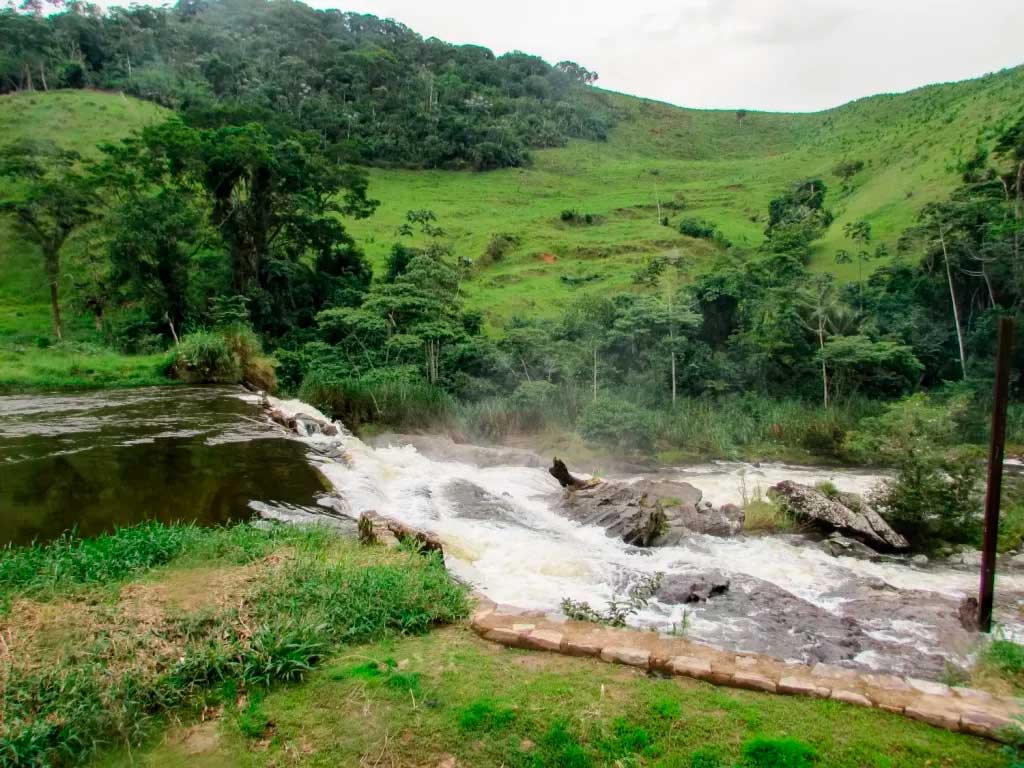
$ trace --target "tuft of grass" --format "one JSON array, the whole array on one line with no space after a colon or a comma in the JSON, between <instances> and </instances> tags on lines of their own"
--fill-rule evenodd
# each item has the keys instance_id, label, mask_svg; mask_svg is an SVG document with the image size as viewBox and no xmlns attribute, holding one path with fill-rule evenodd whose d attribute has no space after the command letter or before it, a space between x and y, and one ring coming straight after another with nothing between
<instances>
[{"instance_id":1,"label":"tuft of grass","mask_svg":"<svg viewBox=\"0 0 1024 768\"><path fill-rule=\"evenodd\" d=\"M810 768L817 762L817 752L799 740L789 738L785 739L774 739L756 738L743 745L743 759L738 768Z\"/></svg>"},{"instance_id":2,"label":"tuft of grass","mask_svg":"<svg viewBox=\"0 0 1024 768\"><path fill-rule=\"evenodd\" d=\"M744 530L754 532L776 532L794 529L794 522L782 506L773 499L767 498L749 502L744 508Z\"/></svg>"},{"instance_id":3,"label":"tuft of grass","mask_svg":"<svg viewBox=\"0 0 1024 768\"><path fill-rule=\"evenodd\" d=\"M501 704L490 698L482 698L474 701L460 711L458 715L458 724L461 729L475 731L496 731L506 727L516 719L516 712L514 708Z\"/></svg>"}]
</instances>

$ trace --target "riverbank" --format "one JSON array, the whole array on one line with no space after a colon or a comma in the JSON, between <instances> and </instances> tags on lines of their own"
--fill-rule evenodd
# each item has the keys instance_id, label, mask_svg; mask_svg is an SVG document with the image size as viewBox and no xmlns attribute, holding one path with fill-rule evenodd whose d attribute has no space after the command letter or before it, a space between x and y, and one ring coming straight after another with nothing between
<instances>
[{"instance_id":1,"label":"riverbank","mask_svg":"<svg viewBox=\"0 0 1024 768\"><path fill-rule=\"evenodd\" d=\"M31 764L32 757L52 766L94 761L101 765L299 765L604 766L635 764L722 766L810 765L808 754L829 767L957 765L1004 766L998 745L880 712L831 701L795 699L719 688L699 681L659 679L630 667L616 667L591 660L504 648L475 637L466 623L467 598L435 559L407 551L361 546L320 529L293 527L203 529L152 524L91 540L7 551L0 558L6 679L0 765ZM779 763L779 753L798 762Z\"/></svg>"},{"instance_id":2,"label":"riverbank","mask_svg":"<svg viewBox=\"0 0 1024 768\"><path fill-rule=\"evenodd\" d=\"M106 348L84 343L67 342L43 348L20 345L0 345L0 394L10 394L51 391L76 391L166 385L177 383L165 374L171 360L168 352L145 355L125 355Z\"/></svg>"}]
</instances>

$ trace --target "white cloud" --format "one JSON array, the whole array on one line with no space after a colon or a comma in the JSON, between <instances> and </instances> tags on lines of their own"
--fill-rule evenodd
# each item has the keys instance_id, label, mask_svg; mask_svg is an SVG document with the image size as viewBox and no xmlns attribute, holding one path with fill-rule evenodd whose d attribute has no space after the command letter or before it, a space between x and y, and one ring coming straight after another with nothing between
<instances>
[{"instance_id":1,"label":"white cloud","mask_svg":"<svg viewBox=\"0 0 1024 768\"><path fill-rule=\"evenodd\" d=\"M517 49L541 55L550 61L569 58L600 72L601 86L687 106L787 110L821 109L878 92L905 90L932 82L962 79L1024 62L1024 17L1019 0L643 0L629 2L545 0L490 2L463 0L311 0L315 7L335 7L395 18L422 34L458 43L477 43L501 52Z\"/></svg>"}]
</instances>

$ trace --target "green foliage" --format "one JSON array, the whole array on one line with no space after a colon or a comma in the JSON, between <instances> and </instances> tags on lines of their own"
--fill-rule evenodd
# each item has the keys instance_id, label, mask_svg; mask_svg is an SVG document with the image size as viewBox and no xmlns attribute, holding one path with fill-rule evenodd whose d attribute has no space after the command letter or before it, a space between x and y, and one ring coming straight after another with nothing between
<instances>
[{"instance_id":1,"label":"green foliage","mask_svg":"<svg viewBox=\"0 0 1024 768\"><path fill-rule=\"evenodd\" d=\"M486 246L484 252L484 258L487 264L493 264L501 261L511 251L518 247L521 243L521 238L515 234L505 233L493 234Z\"/></svg>"},{"instance_id":2,"label":"green foliage","mask_svg":"<svg viewBox=\"0 0 1024 768\"><path fill-rule=\"evenodd\" d=\"M994 639L985 647L981 659L981 664L995 670L1010 680L1018 688L1024 687L1024 646L1006 639Z\"/></svg>"},{"instance_id":3,"label":"green foliage","mask_svg":"<svg viewBox=\"0 0 1024 768\"><path fill-rule=\"evenodd\" d=\"M685 218L679 222L678 229L681 234L691 237L697 238L710 239L714 238L717 232L715 225L703 219L689 218Z\"/></svg>"},{"instance_id":4,"label":"green foliage","mask_svg":"<svg viewBox=\"0 0 1024 768\"><path fill-rule=\"evenodd\" d=\"M627 401L614 398L602 397L584 407L578 426L579 432L583 437L611 447L648 451L652 449L656 433L656 423L651 413Z\"/></svg>"},{"instance_id":5,"label":"green foliage","mask_svg":"<svg viewBox=\"0 0 1024 768\"><path fill-rule=\"evenodd\" d=\"M919 393L888 406L882 415L865 420L860 429L849 436L849 446L855 455L871 455L897 467L897 476L884 484L874 500L887 520L916 547L929 548L943 541L953 543L976 543L980 528L980 463L975 453L952 448L961 433L957 421L966 417L970 403L969 394L956 394L944 401L932 400Z\"/></svg>"},{"instance_id":6,"label":"green foliage","mask_svg":"<svg viewBox=\"0 0 1024 768\"><path fill-rule=\"evenodd\" d=\"M70 533L46 544L36 544L26 547L7 547L0 551L0 593L6 598L16 595L46 595L63 593L85 586L115 583L170 561L195 544L205 533L192 526L167 526L156 523L143 523L89 539L81 539Z\"/></svg>"},{"instance_id":7,"label":"green foliage","mask_svg":"<svg viewBox=\"0 0 1024 768\"><path fill-rule=\"evenodd\" d=\"M451 398L441 389L425 381L414 370L394 368L376 374L341 379L330 372L313 372L306 376L299 390L299 397L353 429L370 422L406 427L430 427L445 422L452 408Z\"/></svg>"},{"instance_id":8,"label":"green foliage","mask_svg":"<svg viewBox=\"0 0 1024 768\"><path fill-rule=\"evenodd\" d=\"M21 30L32 24L32 33L17 35L18 64L12 74L3 70L14 62L0 51L0 92L32 86L23 76L25 72L49 73L51 83L61 76L72 87L90 86L120 91L186 111L192 123L206 125L257 118L280 128L310 131L347 157L362 162L485 170L526 163L529 147L561 146L569 137L603 139L613 120L613 112L589 92L597 74L569 61L553 66L537 57L516 51L498 56L479 46L454 46L433 38L426 40L398 22L355 13L322 12L298 3L282 8L270 3L217 2L189 9L125 10L82 17L73 10L35 19L5 9L0 24ZM90 51L69 69L65 49ZM131 66L125 66L124 50L131 50ZM257 59L248 54L255 48L266 53Z\"/></svg>"},{"instance_id":9,"label":"green foliage","mask_svg":"<svg viewBox=\"0 0 1024 768\"><path fill-rule=\"evenodd\" d=\"M567 597L561 601L561 609L569 619L604 624L615 627L625 627L628 617L637 613L645 607L653 597L665 575L659 572L642 576L637 583L631 586L624 597L615 596L603 611L596 610L587 601L577 601Z\"/></svg>"},{"instance_id":10,"label":"green foliage","mask_svg":"<svg viewBox=\"0 0 1024 768\"><path fill-rule=\"evenodd\" d=\"M272 392L277 388L271 362L263 357L259 340L251 330L243 326L234 326L213 331L200 331L185 337L177 348L173 365L174 375L189 383L234 383L249 382L262 390Z\"/></svg>"}]
</instances>

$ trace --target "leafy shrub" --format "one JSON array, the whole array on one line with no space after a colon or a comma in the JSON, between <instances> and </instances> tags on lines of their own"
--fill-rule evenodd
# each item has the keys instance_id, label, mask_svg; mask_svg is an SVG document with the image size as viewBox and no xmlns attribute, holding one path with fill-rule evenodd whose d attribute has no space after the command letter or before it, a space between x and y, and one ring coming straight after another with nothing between
<instances>
[{"instance_id":1,"label":"leafy shrub","mask_svg":"<svg viewBox=\"0 0 1024 768\"><path fill-rule=\"evenodd\" d=\"M260 389L270 392L275 391L277 384L272 360L263 356L259 341L251 329L243 326L233 326L213 331L200 331L186 336L177 348L172 366L172 374L188 383L238 383L247 382Z\"/></svg>"},{"instance_id":2,"label":"leafy shrub","mask_svg":"<svg viewBox=\"0 0 1024 768\"><path fill-rule=\"evenodd\" d=\"M603 611L596 610L587 601L577 601L567 597L561 601L561 609L569 619L604 624L615 627L624 627L629 616L634 615L647 606L662 582L664 574L659 572L643 577L627 591L625 598L614 597Z\"/></svg>"},{"instance_id":3,"label":"leafy shrub","mask_svg":"<svg viewBox=\"0 0 1024 768\"><path fill-rule=\"evenodd\" d=\"M599 223L599 217L590 213L581 213L575 209L565 209L560 214L560 220L564 223L575 225L589 225Z\"/></svg>"},{"instance_id":4,"label":"leafy shrub","mask_svg":"<svg viewBox=\"0 0 1024 768\"><path fill-rule=\"evenodd\" d=\"M610 447L633 449L647 451L653 448L656 431L655 418L651 413L627 401L609 398L600 398L584 408L578 426L581 436Z\"/></svg>"},{"instance_id":5,"label":"leafy shrub","mask_svg":"<svg viewBox=\"0 0 1024 768\"><path fill-rule=\"evenodd\" d=\"M873 495L873 501L889 522L918 549L932 549L940 543L976 543L980 528L980 458L973 451L954 448L961 433L960 421L970 412L970 397L962 393L946 399L931 398L919 393L888 406L880 416L865 419L860 428L849 435L847 444L852 454L895 465L897 472L896 477L882 485Z\"/></svg>"},{"instance_id":6,"label":"leafy shrub","mask_svg":"<svg viewBox=\"0 0 1024 768\"><path fill-rule=\"evenodd\" d=\"M521 239L518 235L506 233L493 234L485 248L484 257L487 262L492 263L501 261L507 254L521 243Z\"/></svg>"},{"instance_id":7,"label":"leafy shrub","mask_svg":"<svg viewBox=\"0 0 1024 768\"><path fill-rule=\"evenodd\" d=\"M702 219L692 218L687 218L680 221L678 228L680 233L690 237L704 239L712 239L716 236L717 229L715 225Z\"/></svg>"}]
</instances>

